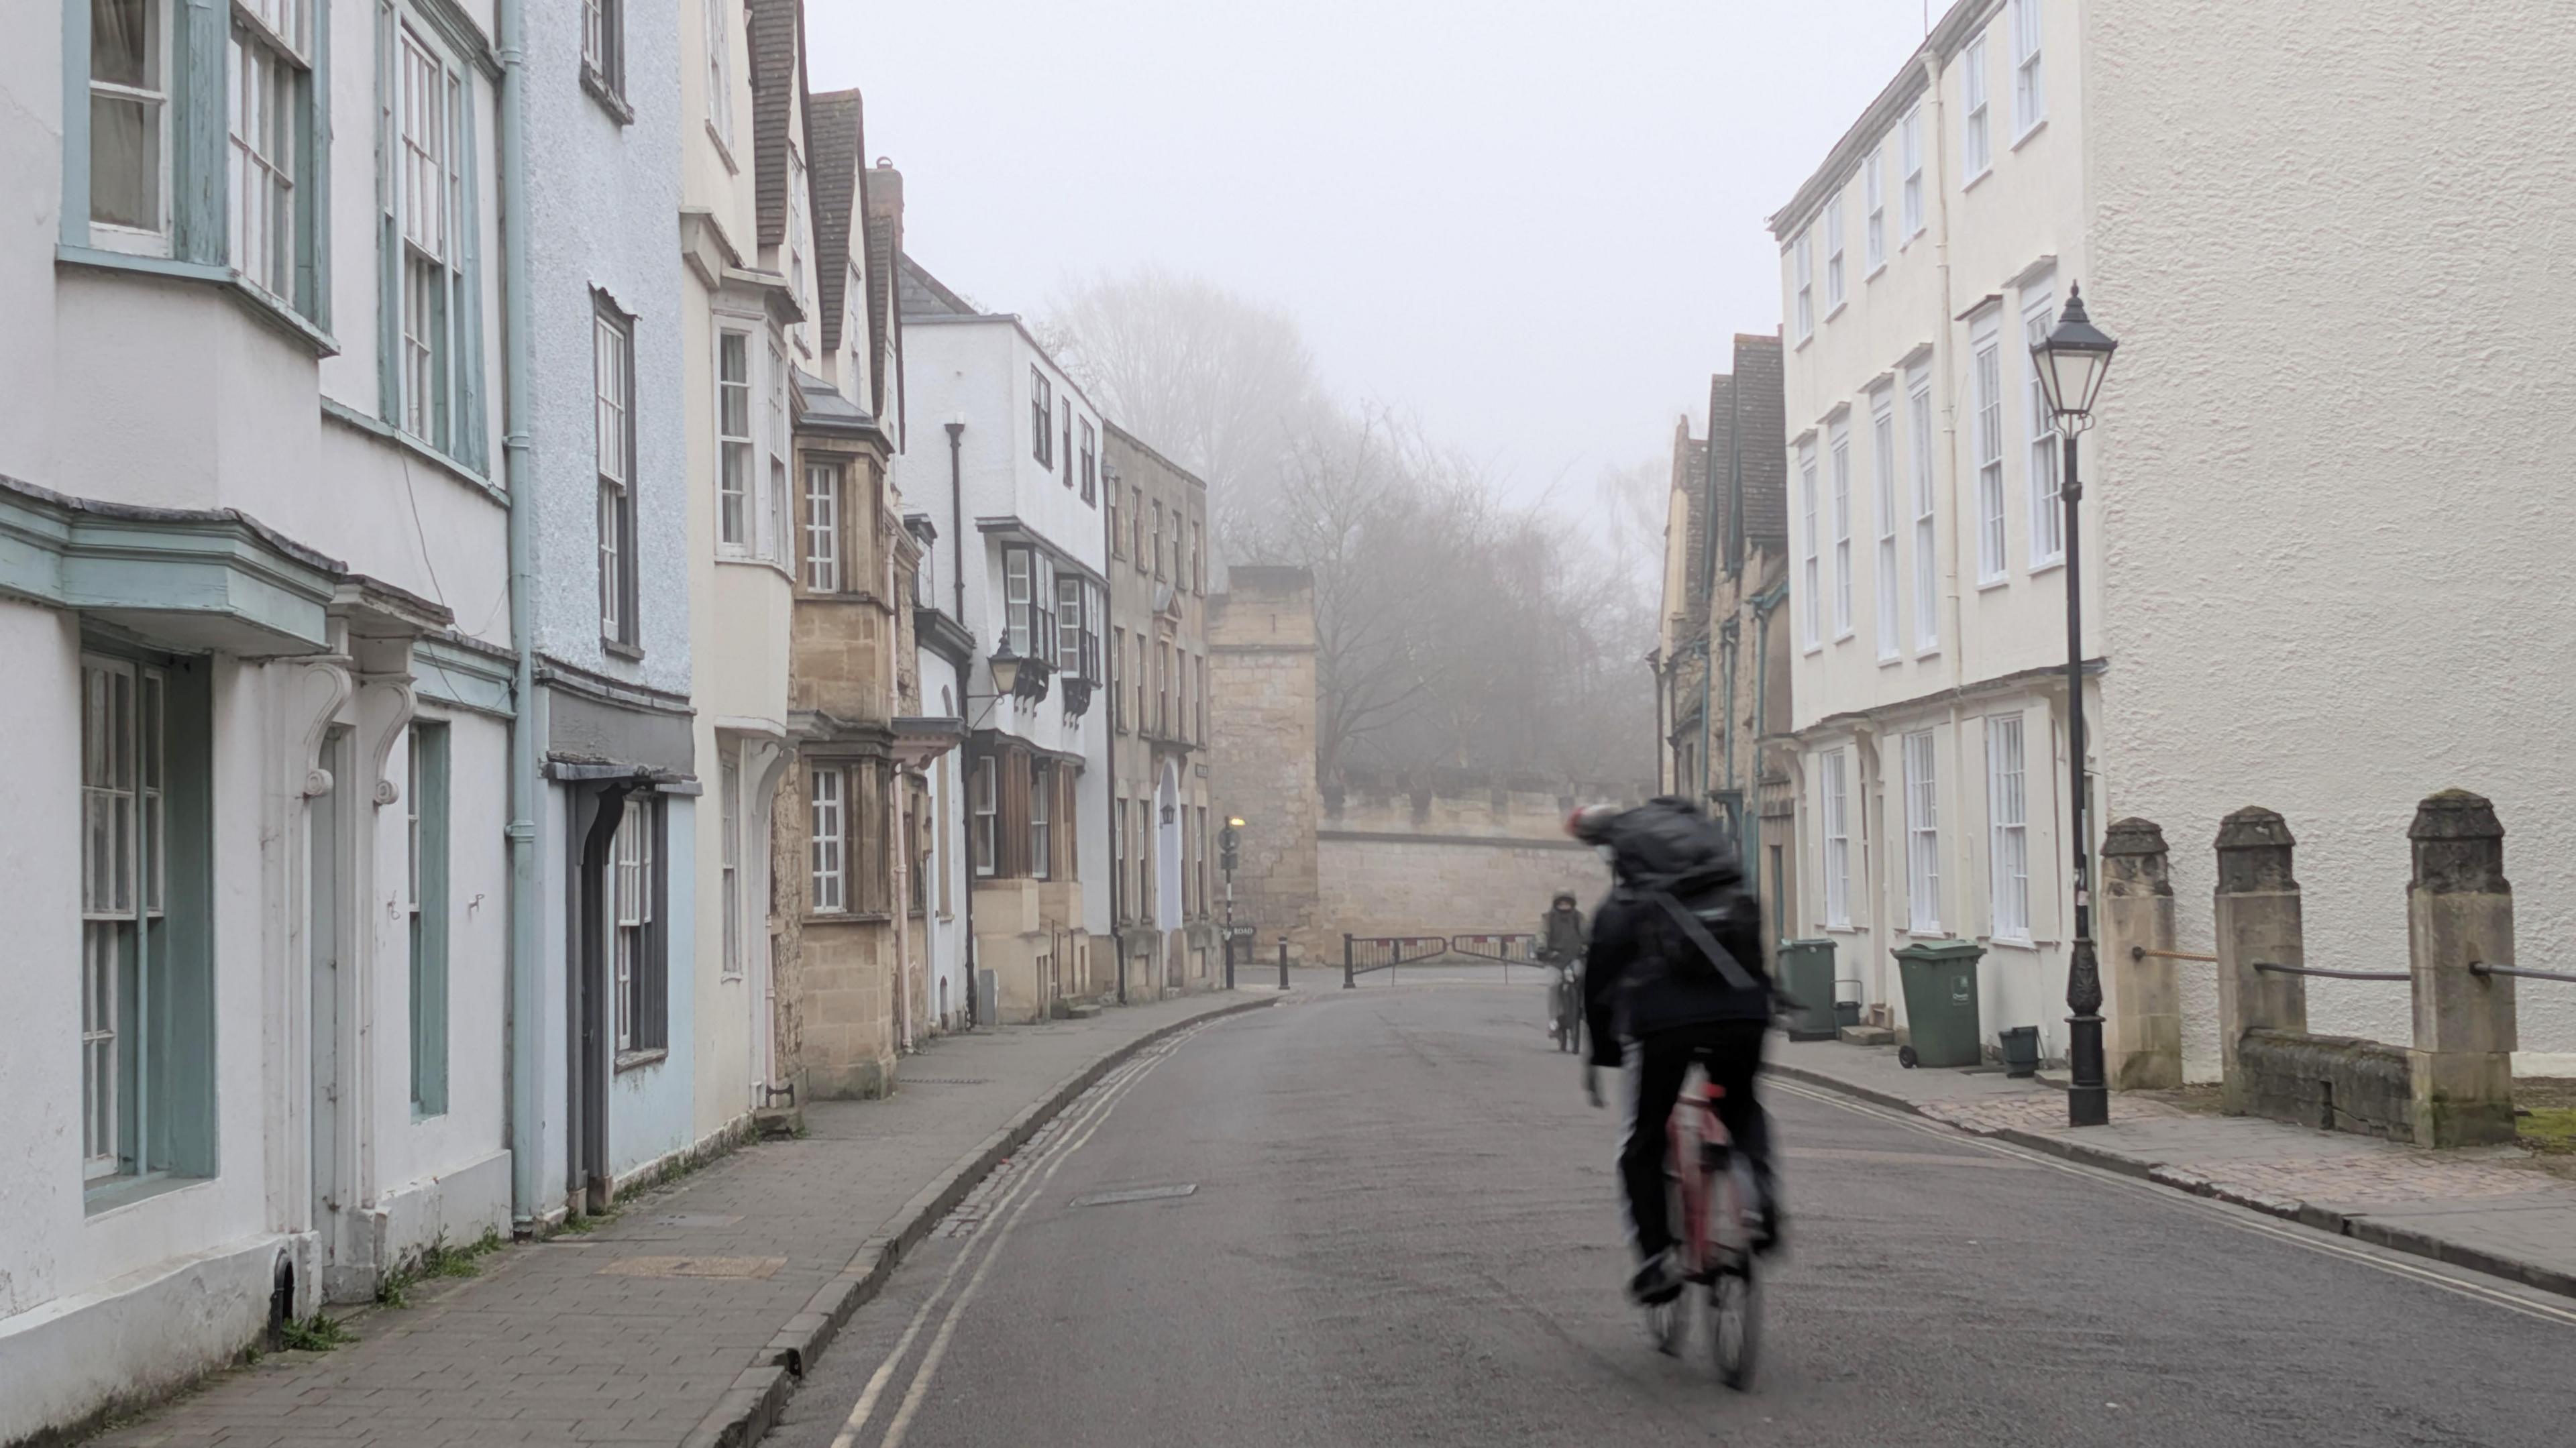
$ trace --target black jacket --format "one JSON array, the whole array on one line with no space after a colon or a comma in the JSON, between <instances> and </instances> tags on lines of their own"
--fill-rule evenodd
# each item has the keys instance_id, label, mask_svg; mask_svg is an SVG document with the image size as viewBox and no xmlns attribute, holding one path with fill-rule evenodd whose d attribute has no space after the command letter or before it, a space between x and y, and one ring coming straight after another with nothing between
<instances>
[{"instance_id":1,"label":"black jacket","mask_svg":"<svg viewBox=\"0 0 2576 1448\"><path fill-rule=\"evenodd\" d=\"M1587 1026L1593 1043L1589 1060L1596 1065L1619 1065L1623 1041L1716 1021L1767 1020L1771 1013L1770 984L1761 960L1759 911L1749 899L1713 934L1753 982L1753 990L1737 989L1697 956L1697 949L1657 902L1620 886L1614 888L1594 913L1585 980Z\"/></svg>"},{"instance_id":2,"label":"black jacket","mask_svg":"<svg viewBox=\"0 0 2576 1448\"><path fill-rule=\"evenodd\" d=\"M1569 962L1582 955L1586 948L1586 924L1584 914L1578 909L1560 910L1552 907L1541 917L1538 947L1540 959Z\"/></svg>"}]
</instances>

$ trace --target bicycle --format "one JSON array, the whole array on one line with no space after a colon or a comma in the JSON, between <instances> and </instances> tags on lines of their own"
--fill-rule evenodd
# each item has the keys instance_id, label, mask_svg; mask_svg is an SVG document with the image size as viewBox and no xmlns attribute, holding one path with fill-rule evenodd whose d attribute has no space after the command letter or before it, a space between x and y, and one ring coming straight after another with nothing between
<instances>
[{"instance_id":1,"label":"bicycle","mask_svg":"<svg viewBox=\"0 0 2576 1448\"><path fill-rule=\"evenodd\" d=\"M1758 1349L1761 1296L1753 1249L1757 1192L1749 1163L1734 1152L1717 1107L1724 1091L1695 1067L1696 1089L1684 1089L1668 1123L1670 1142L1668 1163L1685 1289L1678 1298L1648 1308L1650 1330L1660 1351L1677 1357L1687 1334L1691 1300L1701 1298L1713 1361L1725 1386L1742 1392L1749 1386Z\"/></svg>"},{"instance_id":2,"label":"bicycle","mask_svg":"<svg viewBox=\"0 0 2576 1448\"><path fill-rule=\"evenodd\" d=\"M1584 1010L1577 969L1573 962L1560 959L1553 962L1556 977L1551 989L1552 1011L1551 1034L1562 1053L1580 1052Z\"/></svg>"}]
</instances>

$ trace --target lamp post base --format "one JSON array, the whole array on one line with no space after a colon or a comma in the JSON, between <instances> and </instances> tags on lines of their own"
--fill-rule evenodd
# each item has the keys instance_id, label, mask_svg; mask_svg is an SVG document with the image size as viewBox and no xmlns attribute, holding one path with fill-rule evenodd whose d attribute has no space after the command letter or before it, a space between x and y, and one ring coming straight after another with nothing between
<instances>
[{"instance_id":1,"label":"lamp post base","mask_svg":"<svg viewBox=\"0 0 2576 1448\"><path fill-rule=\"evenodd\" d=\"M2070 1032L2069 1045L2070 1087L2068 1093L2069 1123L2072 1127L2108 1125L2108 1090L2106 1081L2102 1017L2095 1013L2068 1017Z\"/></svg>"}]
</instances>

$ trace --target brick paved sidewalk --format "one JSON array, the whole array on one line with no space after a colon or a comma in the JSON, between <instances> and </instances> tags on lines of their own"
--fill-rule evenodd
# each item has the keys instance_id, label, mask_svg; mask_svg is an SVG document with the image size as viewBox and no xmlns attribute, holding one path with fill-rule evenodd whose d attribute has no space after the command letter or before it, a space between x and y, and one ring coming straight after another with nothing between
<instances>
[{"instance_id":1,"label":"brick paved sidewalk","mask_svg":"<svg viewBox=\"0 0 2576 1448\"><path fill-rule=\"evenodd\" d=\"M816 1102L807 1109L808 1137L751 1144L668 1189L633 1199L597 1231L516 1246L484 1259L477 1278L414 1287L411 1308L364 1310L348 1321L359 1341L329 1353L279 1352L95 1440L122 1448L355 1448L359 1445L680 1444L767 1368L820 1294L867 1277L880 1241L931 1210L932 1185L984 1153L997 1133L1107 1059L1159 1032L1278 992L1204 995L1105 1011L1099 1017L941 1039L902 1063L899 1094L881 1102Z\"/></svg>"},{"instance_id":2,"label":"brick paved sidewalk","mask_svg":"<svg viewBox=\"0 0 2576 1448\"><path fill-rule=\"evenodd\" d=\"M1771 1061L1784 1074L1994 1137L2251 1207L2315 1227L2505 1277L2558 1293L2576 1295L2576 1184L2545 1173L2519 1148L2434 1151L2259 1119L2189 1111L2162 1101L2114 1093L2109 1126L2079 1130L2067 1126L2065 1093L2045 1083L2011 1080L1998 1073L1902 1068L1892 1048L1857 1047L1834 1042L1788 1043L1775 1038Z\"/></svg>"}]
</instances>

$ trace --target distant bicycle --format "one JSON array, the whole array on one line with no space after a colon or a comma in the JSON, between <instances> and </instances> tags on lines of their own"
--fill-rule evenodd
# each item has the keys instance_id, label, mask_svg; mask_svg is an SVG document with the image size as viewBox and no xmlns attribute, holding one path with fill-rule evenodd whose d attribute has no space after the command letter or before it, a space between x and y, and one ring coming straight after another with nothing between
<instances>
[{"instance_id":1,"label":"distant bicycle","mask_svg":"<svg viewBox=\"0 0 2576 1448\"><path fill-rule=\"evenodd\" d=\"M1561 1052L1574 1053L1581 1049L1584 1008L1578 959L1554 956L1544 958L1554 972L1550 992L1549 1033Z\"/></svg>"},{"instance_id":2,"label":"distant bicycle","mask_svg":"<svg viewBox=\"0 0 2576 1448\"><path fill-rule=\"evenodd\" d=\"M1649 1329L1660 1351L1678 1357L1688 1333L1693 1303L1698 1303L1714 1365L1726 1386L1741 1391L1750 1385L1759 1342L1761 1295L1753 1252L1758 1197L1749 1164L1733 1151L1717 1108L1723 1092L1695 1069L1670 1118L1669 1173L1679 1240L1676 1246L1688 1287L1678 1299L1647 1308Z\"/></svg>"}]
</instances>

